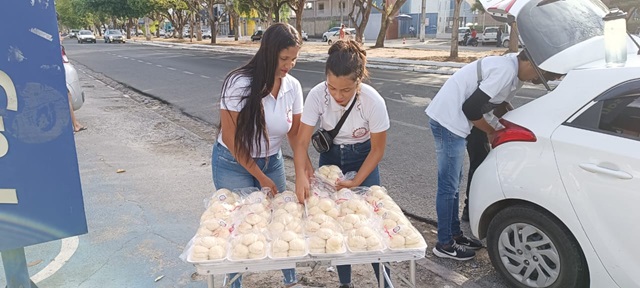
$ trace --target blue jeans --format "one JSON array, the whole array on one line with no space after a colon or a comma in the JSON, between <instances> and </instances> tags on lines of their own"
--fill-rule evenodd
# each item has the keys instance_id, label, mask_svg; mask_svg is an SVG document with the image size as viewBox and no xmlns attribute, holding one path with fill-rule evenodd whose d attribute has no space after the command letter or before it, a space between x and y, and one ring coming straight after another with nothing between
<instances>
[{"instance_id":1,"label":"blue jeans","mask_svg":"<svg viewBox=\"0 0 640 288\"><path fill-rule=\"evenodd\" d=\"M466 145L466 139L451 132L434 120L430 120L430 126L433 134L437 157L438 171L436 206L438 229L438 241L441 245L453 243L453 237L463 234L460 228L459 211L459 189L462 178L462 170L464 161Z\"/></svg>"},{"instance_id":2,"label":"blue jeans","mask_svg":"<svg viewBox=\"0 0 640 288\"><path fill-rule=\"evenodd\" d=\"M371 149L371 144L369 139L368 141L362 143L338 145L334 144L329 151L320 154L319 162L319 166L330 165L336 165L345 173L352 171L358 171L368 155ZM351 265L338 265L337 268L339 279L341 285L346 285L351 283ZM360 186L367 186L380 185L380 177L377 165L376 168L367 177ZM379 263L372 263L376 277L379 282ZM386 274L390 276L390 270L385 267ZM389 287L388 283L385 282L385 287Z\"/></svg>"},{"instance_id":3,"label":"blue jeans","mask_svg":"<svg viewBox=\"0 0 640 288\"><path fill-rule=\"evenodd\" d=\"M240 188L253 187L261 188L258 180L254 177L243 167L239 164L227 148L216 142L214 145L212 159L212 169L213 181L216 189L226 188L231 190ZM279 192L286 191L286 180L284 166L284 161L280 150L278 153L268 157L262 158L254 158L255 163L269 178L275 182ZM283 269L284 285L290 285L297 282L295 269ZM231 286L231 288L242 288L242 277L239 277ZM229 274L229 279L235 278L236 273Z\"/></svg>"}]
</instances>

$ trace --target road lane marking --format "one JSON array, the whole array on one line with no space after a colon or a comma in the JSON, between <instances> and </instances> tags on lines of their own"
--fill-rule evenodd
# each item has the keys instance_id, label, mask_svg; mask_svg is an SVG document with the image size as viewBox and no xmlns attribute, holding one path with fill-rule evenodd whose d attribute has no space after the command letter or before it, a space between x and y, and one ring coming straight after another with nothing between
<instances>
[{"instance_id":1,"label":"road lane marking","mask_svg":"<svg viewBox=\"0 0 640 288\"><path fill-rule=\"evenodd\" d=\"M178 69L176 69L171 67L167 67L167 69L175 71L176 70Z\"/></svg>"},{"instance_id":2,"label":"road lane marking","mask_svg":"<svg viewBox=\"0 0 640 288\"><path fill-rule=\"evenodd\" d=\"M122 57L125 59L129 59L129 57L125 56Z\"/></svg>"},{"instance_id":3,"label":"road lane marking","mask_svg":"<svg viewBox=\"0 0 640 288\"><path fill-rule=\"evenodd\" d=\"M194 73L187 71L183 71L183 73L191 75L194 75Z\"/></svg>"},{"instance_id":4,"label":"road lane marking","mask_svg":"<svg viewBox=\"0 0 640 288\"><path fill-rule=\"evenodd\" d=\"M157 64L156 65L156 66L162 68L164 66Z\"/></svg>"},{"instance_id":5,"label":"road lane marking","mask_svg":"<svg viewBox=\"0 0 640 288\"><path fill-rule=\"evenodd\" d=\"M398 120L390 119L390 122L407 127L413 128L424 131L428 131L430 130L426 127L400 121Z\"/></svg>"},{"instance_id":6,"label":"road lane marking","mask_svg":"<svg viewBox=\"0 0 640 288\"><path fill-rule=\"evenodd\" d=\"M203 75L201 75L199 76L206 79L210 79L210 77Z\"/></svg>"},{"instance_id":7,"label":"road lane marking","mask_svg":"<svg viewBox=\"0 0 640 288\"><path fill-rule=\"evenodd\" d=\"M237 62L239 61L226 59L218 58L210 57L210 59L218 60L222 61L231 62Z\"/></svg>"},{"instance_id":8,"label":"road lane marking","mask_svg":"<svg viewBox=\"0 0 640 288\"><path fill-rule=\"evenodd\" d=\"M18 202L17 193L15 189L0 189L0 204L18 204Z\"/></svg>"},{"instance_id":9,"label":"road lane marking","mask_svg":"<svg viewBox=\"0 0 640 288\"><path fill-rule=\"evenodd\" d=\"M145 64L151 65L153 64L149 62L145 62Z\"/></svg>"},{"instance_id":10,"label":"road lane marking","mask_svg":"<svg viewBox=\"0 0 640 288\"><path fill-rule=\"evenodd\" d=\"M79 240L78 236L71 237L62 239L61 244L61 249L59 254L45 267L40 271L31 277L31 280L36 284L41 281L49 277L58 271L70 259L77 250L79 244Z\"/></svg>"},{"instance_id":11,"label":"road lane marking","mask_svg":"<svg viewBox=\"0 0 640 288\"><path fill-rule=\"evenodd\" d=\"M144 63L144 62L140 60L136 60L140 63Z\"/></svg>"}]
</instances>

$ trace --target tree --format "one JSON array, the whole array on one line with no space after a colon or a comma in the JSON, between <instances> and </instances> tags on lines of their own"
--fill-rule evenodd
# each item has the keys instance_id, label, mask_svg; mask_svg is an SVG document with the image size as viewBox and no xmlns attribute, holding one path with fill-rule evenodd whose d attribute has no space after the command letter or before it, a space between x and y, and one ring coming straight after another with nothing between
<instances>
[{"instance_id":1,"label":"tree","mask_svg":"<svg viewBox=\"0 0 640 288\"><path fill-rule=\"evenodd\" d=\"M78 6L76 0L57 0L55 3L58 16L58 20L61 25L66 26L70 28L83 28L92 25L91 16Z\"/></svg>"},{"instance_id":2,"label":"tree","mask_svg":"<svg viewBox=\"0 0 640 288\"><path fill-rule=\"evenodd\" d=\"M298 32L300 39L302 39L302 19L305 6L306 2L306 0L293 0L289 2L288 3L289 7L295 12L296 16L296 20L295 27Z\"/></svg>"},{"instance_id":3,"label":"tree","mask_svg":"<svg viewBox=\"0 0 640 288\"><path fill-rule=\"evenodd\" d=\"M449 58L454 59L458 58L458 43L459 39L458 38L459 36L457 31L459 30L459 16L462 3L462 0L455 0L455 5L454 10L452 30L452 37L451 42L450 53Z\"/></svg>"},{"instance_id":4,"label":"tree","mask_svg":"<svg viewBox=\"0 0 640 288\"><path fill-rule=\"evenodd\" d=\"M376 6L373 7L381 13L381 27L374 46L374 48L380 48L384 47L384 42L386 35L387 30L389 25L399 10L406 1L407 0L383 0L382 7L380 8ZM460 1L462 0L455 0Z\"/></svg>"},{"instance_id":5,"label":"tree","mask_svg":"<svg viewBox=\"0 0 640 288\"><path fill-rule=\"evenodd\" d=\"M512 22L507 24L510 26L509 41L509 46L507 52L516 52L518 51L519 43L519 36L516 22ZM485 9L481 3L480 2L476 0L476 1L472 6L471 10L474 11L479 11L483 13L487 13ZM457 40L457 35L456 38Z\"/></svg>"},{"instance_id":6,"label":"tree","mask_svg":"<svg viewBox=\"0 0 640 288\"><path fill-rule=\"evenodd\" d=\"M349 18L354 25L356 30L356 41L363 43L363 35L370 16L373 5L371 0L354 0L350 13L348 14Z\"/></svg>"}]
</instances>

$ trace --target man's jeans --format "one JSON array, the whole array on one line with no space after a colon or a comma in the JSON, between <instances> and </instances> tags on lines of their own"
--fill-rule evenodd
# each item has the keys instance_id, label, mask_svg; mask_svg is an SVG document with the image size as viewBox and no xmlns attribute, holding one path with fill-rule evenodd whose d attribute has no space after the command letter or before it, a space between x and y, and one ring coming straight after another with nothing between
<instances>
[{"instance_id":1,"label":"man's jeans","mask_svg":"<svg viewBox=\"0 0 640 288\"><path fill-rule=\"evenodd\" d=\"M245 168L240 165L227 148L216 142L214 146L212 158L212 172L214 184L217 189L225 188L230 190L249 187L254 187L261 188L258 180L253 177ZM278 153L268 157L262 158L254 158L255 163L276 185L280 193L286 190L286 182L284 166L284 162L281 150ZM283 269L282 271L284 278L284 284L289 285L297 282L295 269ZM240 276L231 286L231 288L242 288L242 279ZM237 273L229 274L229 279L233 279Z\"/></svg>"},{"instance_id":2,"label":"man's jeans","mask_svg":"<svg viewBox=\"0 0 640 288\"><path fill-rule=\"evenodd\" d=\"M465 153L466 139L451 132L434 120L430 120L430 126L433 134L437 157L438 169L437 194L436 199L436 207L438 227L438 242L443 245L451 243L454 236L461 235L459 215L459 189L462 177L462 171Z\"/></svg>"}]
</instances>

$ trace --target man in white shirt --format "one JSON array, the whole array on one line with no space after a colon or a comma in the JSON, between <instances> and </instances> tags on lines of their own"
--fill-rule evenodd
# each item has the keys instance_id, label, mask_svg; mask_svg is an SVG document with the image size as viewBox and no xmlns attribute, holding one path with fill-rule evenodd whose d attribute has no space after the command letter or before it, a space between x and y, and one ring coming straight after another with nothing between
<instances>
[{"instance_id":1,"label":"man in white shirt","mask_svg":"<svg viewBox=\"0 0 640 288\"><path fill-rule=\"evenodd\" d=\"M492 140L495 129L485 118L484 114L497 110L505 112L510 108L508 101L512 99L525 82L537 80L538 75L535 67L523 50L520 54L508 54L504 56L490 56L468 64L455 73L442 87L424 112L429 116L431 129L434 136L438 165L438 188L436 200L436 207L438 219L438 242L433 249L434 254L439 257L460 260L471 260L475 255L475 251L483 247L480 241L464 236L460 229L459 208L459 189L464 159L464 153L467 140L470 140L469 148L475 151L472 162L480 164L488 152L486 144ZM494 113L500 116L505 113ZM466 139L472 133L471 139ZM484 153L480 150L485 149Z\"/></svg>"}]
</instances>

